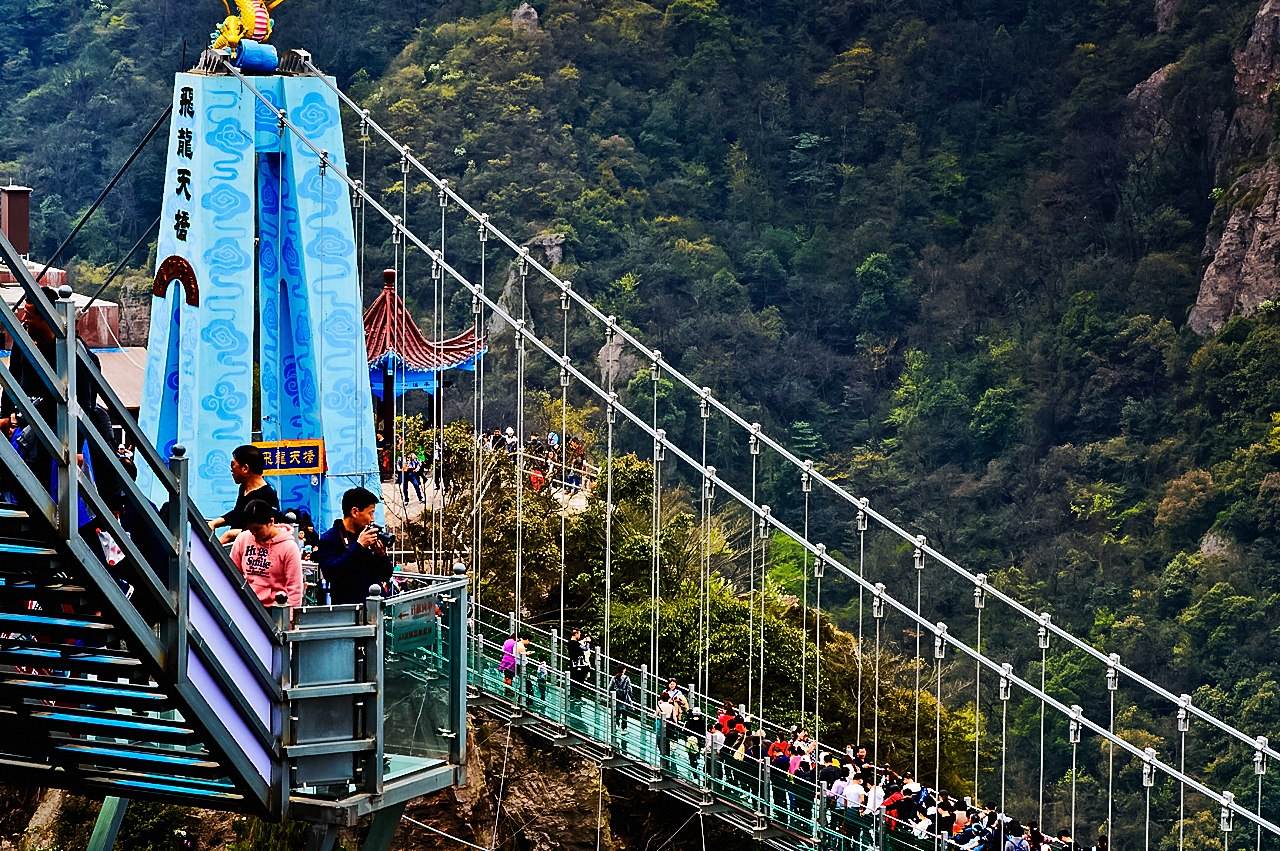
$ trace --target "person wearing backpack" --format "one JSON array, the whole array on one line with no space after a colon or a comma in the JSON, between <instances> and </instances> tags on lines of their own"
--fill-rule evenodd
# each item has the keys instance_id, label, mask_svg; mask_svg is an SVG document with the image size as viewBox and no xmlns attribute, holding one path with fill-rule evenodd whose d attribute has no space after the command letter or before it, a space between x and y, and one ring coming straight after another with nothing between
<instances>
[{"instance_id":1,"label":"person wearing backpack","mask_svg":"<svg viewBox=\"0 0 1280 851\"><path fill-rule=\"evenodd\" d=\"M1025 831L1022 825L1018 821L1013 821L1006 826L1005 831L1006 837L1003 851L1030 851L1030 847L1025 835Z\"/></svg>"}]
</instances>

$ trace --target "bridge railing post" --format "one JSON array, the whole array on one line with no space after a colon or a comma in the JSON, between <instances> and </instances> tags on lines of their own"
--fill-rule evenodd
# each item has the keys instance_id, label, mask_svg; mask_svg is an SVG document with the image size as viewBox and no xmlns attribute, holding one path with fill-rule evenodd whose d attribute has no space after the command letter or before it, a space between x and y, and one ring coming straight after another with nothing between
<instances>
[{"instance_id":1,"label":"bridge railing post","mask_svg":"<svg viewBox=\"0 0 1280 851\"><path fill-rule=\"evenodd\" d=\"M470 582L466 581L454 592L455 596L445 610L449 631L447 646L449 694L449 716L453 734L450 744L450 761L460 772L465 771L467 728L467 649L470 645L466 636L468 621ZM466 566L460 562L453 564L453 575L457 578L466 579L467 573Z\"/></svg>"},{"instance_id":2,"label":"bridge railing post","mask_svg":"<svg viewBox=\"0 0 1280 851\"><path fill-rule=\"evenodd\" d=\"M384 720L385 679L384 675L385 633L383 626L384 599L380 585L370 585L365 603L365 623L376 626L375 636L366 649L364 661L365 669L365 680L375 684L374 694L365 698L364 706L364 733L376 743L376 747L365 760L365 791L371 794L381 794L383 790L384 772L383 752L385 747Z\"/></svg>"},{"instance_id":3,"label":"bridge railing post","mask_svg":"<svg viewBox=\"0 0 1280 851\"><path fill-rule=\"evenodd\" d=\"M550 631L550 646L548 650L551 658L550 663L551 671L558 672L561 668L562 641L557 627L552 627Z\"/></svg>"}]
</instances>

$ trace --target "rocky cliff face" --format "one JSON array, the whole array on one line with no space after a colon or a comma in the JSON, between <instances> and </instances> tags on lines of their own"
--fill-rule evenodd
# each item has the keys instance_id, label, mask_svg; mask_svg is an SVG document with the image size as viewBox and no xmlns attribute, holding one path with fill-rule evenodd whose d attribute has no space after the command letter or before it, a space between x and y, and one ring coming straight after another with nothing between
<instances>
[{"instance_id":1,"label":"rocky cliff face","mask_svg":"<svg viewBox=\"0 0 1280 851\"><path fill-rule=\"evenodd\" d=\"M1280 80L1280 0L1265 0L1258 12L1245 45L1234 53L1236 106L1218 150L1218 186L1227 187L1220 201L1226 217L1207 236L1204 255L1209 260L1189 322L1191 328L1201 334L1217 331L1233 315L1248 314L1263 302L1280 296L1280 222L1276 216L1280 202L1280 167L1273 161L1274 125L1273 91ZM1236 173L1241 162L1249 166Z\"/></svg>"},{"instance_id":2,"label":"rocky cliff face","mask_svg":"<svg viewBox=\"0 0 1280 851\"><path fill-rule=\"evenodd\" d=\"M616 849L610 822L611 794L601 786L599 770L591 762L519 732L479 714L473 714L469 731L468 784L410 803L405 815L430 827L484 847L512 847L533 851L549 851L554 848L595 851L599 829L599 849ZM399 851L441 848L439 833L404 823L394 846Z\"/></svg>"}]
</instances>

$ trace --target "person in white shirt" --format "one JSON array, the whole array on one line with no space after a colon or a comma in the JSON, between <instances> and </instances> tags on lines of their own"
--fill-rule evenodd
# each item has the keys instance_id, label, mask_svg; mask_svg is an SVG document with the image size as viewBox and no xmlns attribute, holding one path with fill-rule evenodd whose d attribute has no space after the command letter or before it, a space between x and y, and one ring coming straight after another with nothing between
<instances>
[{"instance_id":1,"label":"person in white shirt","mask_svg":"<svg viewBox=\"0 0 1280 851\"><path fill-rule=\"evenodd\" d=\"M867 797L866 790L860 777L855 776L852 780L848 781L843 791L843 805L848 812L854 813L865 805Z\"/></svg>"},{"instance_id":2,"label":"person in white shirt","mask_svg":"<svg viewBox=\"0 0 1280 851\"><path fill-rule=\"evenodd\" d=\"M882 807L885 797L883 785L878 782L868 790L865 802L864 811L864 815L868 816L872 816Z\"/></svg>"}]
</instances>

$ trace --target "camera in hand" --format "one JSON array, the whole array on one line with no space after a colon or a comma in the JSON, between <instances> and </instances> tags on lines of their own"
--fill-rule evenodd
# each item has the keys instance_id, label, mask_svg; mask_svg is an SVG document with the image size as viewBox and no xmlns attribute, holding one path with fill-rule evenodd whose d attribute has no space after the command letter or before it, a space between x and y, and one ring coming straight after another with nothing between
<instances>
[{"instance_id":1,"label":"camera in hand","mask_svg":"<svg viewBox=\"0 0 1280 851\"><path fill-rule=\"evenodd\" d=\"M391 532L382 527L372 523L369 528L374 531L378 540L382 543L383 547L389 550L393 547L395 540L395 535Z\"/></svg>"}]
</instances>

